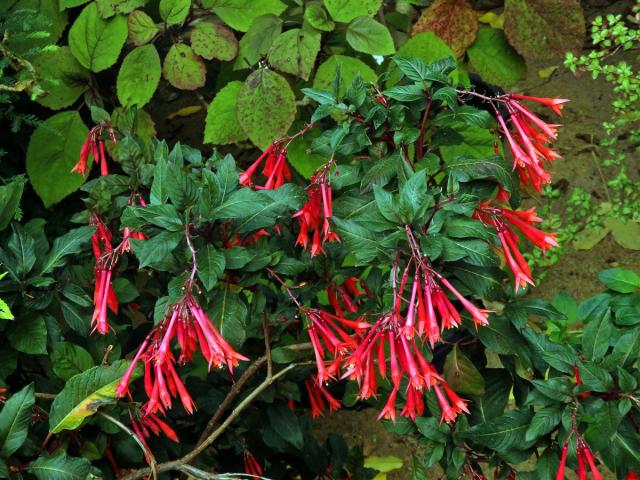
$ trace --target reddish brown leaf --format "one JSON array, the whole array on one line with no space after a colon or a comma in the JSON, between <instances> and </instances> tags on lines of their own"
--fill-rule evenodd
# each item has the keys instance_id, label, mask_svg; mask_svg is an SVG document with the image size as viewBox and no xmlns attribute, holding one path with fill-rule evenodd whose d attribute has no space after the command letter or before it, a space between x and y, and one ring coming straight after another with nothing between
<instances>
[{"instance_id":1,"label":"reddish brown leaf","mask_svg":"<svg viewBox=\"0 0 640 480\"><path fill-rule=\"evenodd\" d=\"M512 46L526 59L539 60L545 60L553 58L562 58L567 51L577 52L583 47L585 36L585 22L583 12L578 0L506 0L504 13L505 19L504 30Z\"/></svg>"},{"instance_id":2,"label":"reddish brown leaf","mask_svg":"<svg viewBox=\"0 0 640 480\"><path fill-rule=\"evenodd\" d=\"M466 0L437 0L424 11L414 25L411 32L412 36L423 32L430 31L434 33L448 44L458 58L462 56L466 50L475 40L478 29L477 17L475 12Z\"/></svg>"}]
</instances>

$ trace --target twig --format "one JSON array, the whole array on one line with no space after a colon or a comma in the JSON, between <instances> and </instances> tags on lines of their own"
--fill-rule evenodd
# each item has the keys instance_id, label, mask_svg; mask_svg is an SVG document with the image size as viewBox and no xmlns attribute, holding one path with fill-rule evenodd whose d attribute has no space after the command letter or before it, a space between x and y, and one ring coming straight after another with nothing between
<instances>
[{"instance_id":1,"label":"twig","mask_svg":"<svg viewBox=\"0 0 640 480\"><path fill-rule=\"evenodd\" d=\"M271 377L273 372L273 364L271 355L270 336L270 327L268 319L266 313L263 316L263 327L265 347L265 354L267 365L267 377Z\"/></svg>"},{"instance_id":2,"label":"twig","mask_svg":"<svg viewBox=\"0 0 640 480\"><path fill-rule=\"evenodd\" d=\"M158 465L153 454L147 447L144 443L134 432L121 422L115 418L101 411L99 415L113 423L132 437L140 447L142 449L150 464L147 474L151 473L153 478L157 480L158 469Z\"/></svg>"},{"instance_id":3,"label":"twig","mask_svg":"<svg viewBox=\"0 0 640 480\"><path fill-rule=\"evenodd\" d=\"M432 103L432 99L430 97L425 108L421 123L420 132L417 145L417 154L416 156L418 161L422 159L424 155L424 140L426 129L426 124Z\"/></svg>"},{"instance_id":4,"label":"twig","mask_svg":"<svg viewBox=\"0 0 640 480\"><path fill-rule=\"evenodd\" d=\"M276 380L285 375L299 365L294 363L289 365L272 376L267 376L264 381L260 384L241 402L236 407L221 425L214 431L203 441L198 444L193 450L177 460L161 463L157 465L157 472L160 473L179 469L190 462L217 440L233 422L253 401L256 398ZM144 468L133 471L119 480L135 480L151 473L151 468Z\"/></svg>"}]
</instances>

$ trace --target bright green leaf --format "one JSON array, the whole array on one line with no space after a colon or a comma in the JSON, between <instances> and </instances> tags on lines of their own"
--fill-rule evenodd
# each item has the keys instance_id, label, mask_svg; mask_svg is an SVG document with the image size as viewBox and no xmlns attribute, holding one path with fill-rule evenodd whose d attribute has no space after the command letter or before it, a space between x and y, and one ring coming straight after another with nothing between
<instances>
[{"instance_id":1,"label":"bright green leaf","mask_svg":"<svg viewBox=\"0 0 640 480\"><path fill-rule=\"evenodd\" d=\"M191 34L191 45L195 53L208 60L218 59L224 61L231 61L236 57L238 50L238 42L232 30L223 25L217 23L206 21L197 23Z\"/></svg>"},{"instance_id":2,"label":"bright green leaf","mask_svg":"<svg viewBox=\"0 0 640 480\"><path fill-rule=\"evenodd\" d=\"M151 41L158 32L159 30L152 18L144 12L140 10L137 10L130 13L128 17L128 26L129 38L135 46L143 45Z\"/></svg>"},{"instance_id":3,"label":"bright green leaf","mask_svg":"<svg viewBox=\"0 0 640 480\"><path fill-rule=\"evenodd\" d=\"M362 16L368 16L370 17L376 14L382 4L382 0L324 0L325 6L333 19L338 22L346 23L351 22L354 18Z\"/></svg>"},{"instance_id":4,"label":"bright green leaf","mask_svg":"<svg viewBox=\"0 0 640 480\"><path fill-rule=\"evenodd\" d=\"M191 5L191 0L160 0L159 7L159 12L162 19L169 25L182 25L182 24L188 16Z\"/></svg>"},{"instance_id":5,"label":"bright green leaf","mask_svg":"<svg viewBox=\"0 0 640 480\"><path fill-rule=\"evenodd\" d=\"M44 90L44 94L37 97L36 102L54 110L58 110L74 103L88 87L89 77L88 71L76 60L68 46L63 46L53 50L43 51L32 62L40 78L39 86Z\"/></svg>"},{"instance_id":6,"label":"bright green leaf","mask_svg":"<svg viewBox=\"0 0 640 480\"><path fill-rule=\"evenodd\" d=\"M120 103L126 108L137 106L139 109L150 101L158 85L161 74L161 69L160 58L154 45L151 44L137 47L130 52L125 58L119 70L117 81L117 93Z\"/></svg>"},{"instance_id":7,"label":"bright green leaf","mask_svg":"<svg viewBox=\"0 0 640 480\"><path fill-rule=\"evenodd\" d=\"M183 90L194 90L204 86L206 79L206 68L204 63L200 57L195 54L191 47L182 43L177 43L171 47L164 60L162 71L165 79L174 87Z\"/></svg>"},{"instance_id":8,"label":"bright green leaf","mask_svg":"<svg viewBox=\"0 0 640 480\"><path fill-rule=\"evenodd\" d=\"M395 49L392 37L387 27L367 16L362 16L353 20L347 28L346 37L347 42L354 50L373 55L390 55L395 53Z\"/></svg>"},{"instance_id":9,"label":"bright green leaf","mask_svg":"<svg viewBox=\"0 0 640 480\"><path fill-rule=\"evenodd\" d=\"M468 50L469 58L472 66L485 81L505 87L511 86L526 77L526 63L509 44L503 32L499 30L481 26L476 40Z\"/></svg>"},{"instance_id":10,"label":"bright green leaf","mask_svg":"<svg viewBox=\"0 0 640 480\"><path fill-rule=\"evenodd\" d=\"M311 29L307 30L301 29L291 29L281 34L276 38L271 47L268 54L268 60L270 65L276 69L285 73L289 73L300 77L304 80L308 80L317 55L320 49L320 33Z\"/></svg>"},{"instance_id":11,"label":"bright green leaf","mask_svg":"<svg viewBox=\"0 0 640 480\"><path fill-rule=\"evenodd\" d=\"M241 126L238 120L237 109L237 103L238 95L243 85L241 81L232 81L218 92L208 108L205 123L204 138L204 142L219 145L238 143L248 138Z\"/></svg>"}]
</instances>

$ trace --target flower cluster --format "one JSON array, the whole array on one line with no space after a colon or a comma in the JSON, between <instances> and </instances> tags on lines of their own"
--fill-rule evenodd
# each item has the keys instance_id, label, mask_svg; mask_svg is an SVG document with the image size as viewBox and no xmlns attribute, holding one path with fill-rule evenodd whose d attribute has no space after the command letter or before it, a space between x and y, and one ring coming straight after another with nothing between
<instances>
[{"instance_id":1,"label":"flower cluster","mask_svg":"<svg viewBox=\"0 0 640 480\"><path fill-rule=\"evenodd\" d=\"M289 139L285 138L271 144L249 168L241 174L239 180L241 185L248 186L258 189L278 189L287 181L291 180L291 171L286 159ZM264 185L256 185L253 181L253 177L262 164L262 173L266 180Z\"/></svg>"},{"instance_id":2,"label":"flower cluster","mask_svg":"<svg viewBox=\"0 0 640 480\"><path fill-rule=\"evenodd\" d=\"M152 464L153 459L148 456L153 454L145 441L153 434L156 436L162 434L174 442L179 443L179 439L175 431L165 422L156 415L151 413L140 415L137 420L134 417L130 411L131 424L135 433L138 438L147 449L144 453L147 464Z\"/></svg>"},{"instance_id":3,"label":"flower cluster","mask_svg":"<svg viewBox=\"0 0 640 480\"><path fill-rule=\"evenodd\" d=\"M523 105L522 101L532 101L550 107L554 113L561 116L563 105L570 100L555 98L541 98L515 94L506 94L495 98L489 97L473 92L466 92L492 104L501 132L507 140L514 159L513 168L517 171L523 185L530 185L538 191L542 190L542 185L550 182L551 174L545 169L547 164L560 157L549 145L557 136L557 129L560 125L547 123L529 109Z\"/></svg>"},{"instance_id":4,"label":"flower cluster","mask_svg":"<svg viewBox=\"0 0 640 480\"><path fill-rule=\"evenodd\" d=\"M308 200L302 208L292 216L298 219L300 230L296 243L298 245L302 245L304 249L309 249L309 234L313 231L313 237L309 251L312 257L320 253L324 253L323 245L327 242L333 242L340 241L339 237L331 228L329 220L332 215L332 192L329 172L334 161L330 161L323 166L312 176L310 185L307 190Z\"/></svg>"},{"instance_id":5,"label":"flower cluster","mask_svg":"<svg viewBox=\"0 0 640 480\"><path fill-rule=\"evenodd\" d=\"M176 364L185 364L191 362L198 347L203 357L208 361L209 367L221 368L226 366L231 373L240 360L249 360L234 350L222 336L202 309L194 295L188 291L179 301L171 307L163 320L150 333L140 346L128 369L123 376L116 389L116 397L121 397L128 393L130 379L139 361L144 362L144 388L149 399L142 409L145 414L164 413L172 407L172 398L179 398L186 412L194 413L195 405L176 370ZM172 343L175 338L180 349L180 356L176 359L172 350Z\"/></svg>"},{"instance_id":6,"label":"flower cluster","mask_svg":"<svg viewBox=\"0 0 640 480\"><path fill-rule=\"evenodd\" d=\"M323 415L328 405L331 412L335 411L341 407L341 402L330 394L331 393L326 389L324 384L318 381L316 375L312 375L311 378L305 380L305 387L310 400L312 418L317 418Z\"/></svg>"},{"instance_id":7,"label":"flower cluster","mask_svg":"<svg viewBox=\"0 0 640 480\"><path fill-rule=\"evenodd\" d=\"M501 245L500 250L505 259L507 265L514 275L516 292L528 284L534 285L530 268L520 251L518 246L520 239L513 229L518 230L536 246L544 251L551 247L558 245L555 233L546 233L532 226L542 221L536 214L535 207L523 211L515 210L499 206L493 205L493 201L487 201L480 204L474 213L474 217L486 225L494 228Z\"/></svg>"},{"instance_id":8,"label":"flower cluster","mask_svg":"<svg viewBox=\"0 0 640 480\"><path fill-rule=\"evenodd\" d=\"M91 239L93 252L95 259L94 276L95 274L95 284L93 300L94 302L94 311L91 322L92 328L92 332L96 331L101 334L107 334L110 328L108 322L107 308L117 315L118 309L118 301L112 286L112 278L113 270L117 261L118 253L118 248L114 249L111 244L112 234L100 217L94 214L91 218L91 224L96 226L96 230Z\"/></svg>"},{"instance_id":9,"label":"flower cluster","mask_svg":"<svg viewBox=\"0 0 640 480\"><path fill-rule=\"evenodd\" d=\"M81 149L80 156L78 163L72 168L71 173L76 172L84 176L87 172L89 155L92 155L95 164L100 166L100 172L103 177L109 174L107 160L105 152L104 142L102 138L103 133L107 133L112 142L116 143L116 138L113 127L107 122L104 122L92 128L89 133Z\"/></svg>"}]
</instances>

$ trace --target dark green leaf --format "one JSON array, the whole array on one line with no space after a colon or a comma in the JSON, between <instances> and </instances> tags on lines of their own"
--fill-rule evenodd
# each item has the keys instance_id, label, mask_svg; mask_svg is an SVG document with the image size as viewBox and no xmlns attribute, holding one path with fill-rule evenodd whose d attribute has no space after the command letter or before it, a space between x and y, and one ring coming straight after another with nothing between
<instances>
[{"instance_id":1,"label":"dark green leaf","mask_svg":"<svg viewBox=\"0 0 640 480\"><path fill-rule=\"evenodd\" d=\"M35 403L34 388L33 384L29 384L21 390L13 395L6 402L0 413L0 453L3 457L7 457L19 449L27 438L29 426L31 422L32 414L32 407Z\"/></svg>"}]
</instances>

